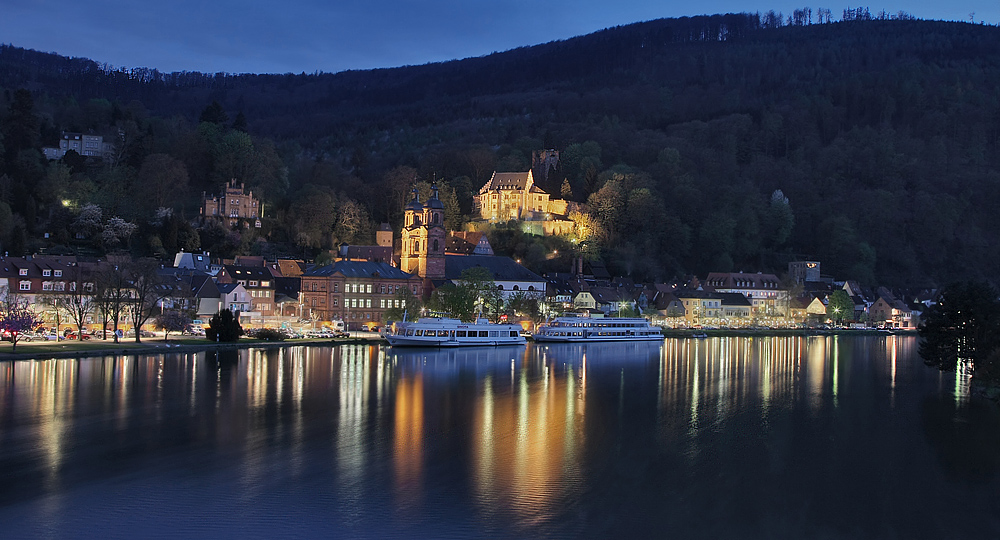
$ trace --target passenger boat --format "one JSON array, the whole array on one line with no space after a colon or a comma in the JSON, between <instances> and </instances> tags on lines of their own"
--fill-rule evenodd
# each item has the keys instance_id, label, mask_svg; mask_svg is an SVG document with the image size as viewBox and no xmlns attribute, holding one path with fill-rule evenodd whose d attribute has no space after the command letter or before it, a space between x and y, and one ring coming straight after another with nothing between
<instances>
[{"instance_id":1,"label":"passenger boat","mask_svg":"<svg viewBox=\"0 0 1000 540\"><path fill-rule=\"evenodd\" d=\"M607 341L645 341L660 340L664 338L660 327L651 325L645 318L600 318L578 317L561 317L555 319L540 329L533 337L536 342L584 342Z\"/></svg>"},{"instance_id":2,"label":"passenger boat","mask_svg":"<svg viewBox=\"0 0 1000 540\"><path fill-rule=\"evenodd\" d=\"M416 346L441 347L518 345L526 343L526 339L520 335L521 326L517 324L495 324L480 318L474 323L465 323L457 319L445 318L422 318L414 322L396 322L383 330L382 337L394 346Z\"/></svg>"}]
</instances>

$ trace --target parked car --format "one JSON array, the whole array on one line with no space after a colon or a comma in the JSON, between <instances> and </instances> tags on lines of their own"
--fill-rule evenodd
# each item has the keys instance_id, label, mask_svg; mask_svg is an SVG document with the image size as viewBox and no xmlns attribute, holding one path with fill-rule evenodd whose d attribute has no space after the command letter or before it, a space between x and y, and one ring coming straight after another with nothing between
<instances>
[{"instance_id":1,"label":"parked car","mask_svg":"<svg viewBox=\"0 0 1000 540\"><path fill-rule=\"evenodd\" d=\"M75 332L71 332L65 336L65 339L74 340L78 340L82 341L91 339L91 335L87 334L88 333L78 334Z\"/></svg>"}]
</instances>

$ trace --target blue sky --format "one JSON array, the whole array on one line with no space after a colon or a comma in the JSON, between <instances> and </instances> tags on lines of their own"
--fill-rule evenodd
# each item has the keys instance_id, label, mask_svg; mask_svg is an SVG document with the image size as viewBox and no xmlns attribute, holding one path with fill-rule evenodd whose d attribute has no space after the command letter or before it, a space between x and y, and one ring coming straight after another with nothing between
<instances>
[{"instance_id":1,"label":"blue sky","mask_svg":"<svg viewBox=\"0 0 1000 540\"><path fill-rule=\"evenodd\" d=\"M148 3L107 0L0 0L0 43L110 63L117 67L148 67L166 71L288 73L391 67L469 57L576 36L613 26L666 17L773 9L787 14L806 2L709 0L704 2L607 0L295 0L273 1L249 0L168 0ZM949 2L918 0L867 6L874 12L904 10L923 19L967 20L974 11L976 21L1000 24L1000 0L973 0ZM820 3L811 8L828 7L836 20L847 5Z\"/></svg>"}]
</instances>

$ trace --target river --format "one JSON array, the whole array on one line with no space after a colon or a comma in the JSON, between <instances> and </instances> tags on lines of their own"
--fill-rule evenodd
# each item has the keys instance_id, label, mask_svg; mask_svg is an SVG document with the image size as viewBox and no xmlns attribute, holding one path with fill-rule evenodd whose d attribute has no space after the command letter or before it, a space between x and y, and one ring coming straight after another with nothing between
<instances>
[{"instance_id":1,"label":"river","mask_svg":"<svg viewBox=\"0 0 1000 540\"><path fill-rule=\"evenodd\" d=\"M0 538L264 538L289 537L416 538L1000 538L1000 415L995 404L969 396L969 372L942 373L921 363L915 337L896 336L667 339L663 343L524 346L446 350L402 349L363 345L0 362Z\"/></svg>"}]
</instances>

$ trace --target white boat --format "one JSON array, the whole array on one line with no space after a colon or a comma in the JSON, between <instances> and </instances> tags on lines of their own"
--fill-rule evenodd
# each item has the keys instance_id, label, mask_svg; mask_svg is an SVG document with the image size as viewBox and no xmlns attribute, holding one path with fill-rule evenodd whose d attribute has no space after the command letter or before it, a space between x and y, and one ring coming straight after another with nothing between
<instances>
[{"instance_id":1,"label":"white boat","mask_svg":"<svg viewBox=\"0 0 1000 540\"><path fill-rule=\"evenodd\" d=\"M536 342L585 342L608 341L644 341L663 340L664 338L660 327L651 325L645 318L600 318L578 317L561 317L555 319L540 329L533 337Z\"/></svg>"},{"instance_id":2,"label":"white boat","mask_svg":"<svg viewBox=\"0 0 1000 540\"><path fill-rule=\"evenodd\" d=\"M484 319L479 319L474 323L465 323L457 319L445 318L422 318L414 322L396 322L383 330L382 337L395 346L416 346L441 347L518 345L526 343L526 339L520 335L521 326L517 324L493 324Z\"/></svg>"}]
</instances>

